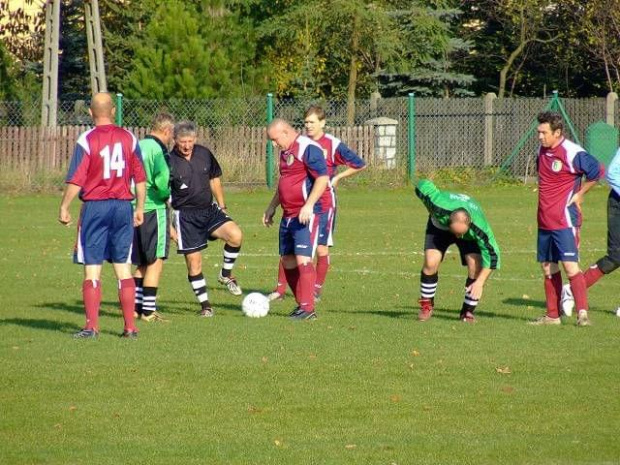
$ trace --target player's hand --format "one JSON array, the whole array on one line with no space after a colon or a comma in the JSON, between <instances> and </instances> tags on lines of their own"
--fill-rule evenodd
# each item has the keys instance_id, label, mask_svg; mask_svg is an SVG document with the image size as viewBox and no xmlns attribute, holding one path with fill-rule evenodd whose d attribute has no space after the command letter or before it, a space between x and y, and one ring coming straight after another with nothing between
<instances>
[{"instance_id":1,"label":"player's hand","mask_svg":"<svg viewBox=\"0 0 620 465\"><path fill-rule=\"evenodd\" d=\"M134 222L134 227L138 227L142 225L144 221L144 214L143 210L137 208L134 212L134 219L133 224Z\"/></svg>"},{"instance_id":2,"label":"player's hand","mask_svg":"<svg viewBox=\"0 0 620 465\"><path fill-rule=\"evenodd\" d=\"M176 243L178 243L178 237L177 230L173 227L171 225L169 229L170 239Z\"/></svg>"},{"instance_id":3,"label":"player's hand","mask_svg":"<svg viewBox=\"0 0 620 465\"><path fill-rule=\"evenodd\" d=\"M273 223L273 218L275 214L275 209L271 208L269 208L264 212L262 221L264 226L268 227L272 225Z\"/></svg>"},{"instance_id":4,"label":"player's hand","mask_svg":"<svg viewBox=\"0 0 620 465\"><path fill-rule=\"evenodd\" d=\"M466 290L473 299L478 300L480 299L483 293L483 290L484 284L479 282L480 281L476 280L471 285L466 288Z\"/></svg>"},{"instance_id":5,"label":"player's hand","mask_svg":"<svg viewBox=\"0 0 620 465\"><path fill-rule=\"evenodd\" d=\"M567 206L569 206L573 204L575 204L579 212L581 212L581 205L583 201L583 196L580 192L576 192L571 198Z\"/></svg>"},{"instance_id":6,"label":"player's hand","mask_svg":"<svg viewBox=\"0 0 620 465\"><path fill-rule=\"evenodd\" d=\"M72 220L71 215L68 210L68 209L61 207L59 213L58 221L62 224L66 226L70 226L72 224Z\"/></svg>"},{"instance_id":7,"label":"player's hand","mask_svg":"<svg viewBox=\"0 0 620 465\"><path fill-rule=\"evenodd\" d=\"M301 209L299 215L299 222L304 225L309 223L313 216L313 206L314 205L310 206L306 204Z\"/></svg>"},{"instance_id":8,"label":"player's hand","mask_svg":"<svg viewBox=\"0 0 620 465\"><path fill-rule=\"evenodd\" d=\"M334 190L337 186L339 182L340 178L337 176L335 176L331 181L331 185Z\"/></svg>"}]
</instances>

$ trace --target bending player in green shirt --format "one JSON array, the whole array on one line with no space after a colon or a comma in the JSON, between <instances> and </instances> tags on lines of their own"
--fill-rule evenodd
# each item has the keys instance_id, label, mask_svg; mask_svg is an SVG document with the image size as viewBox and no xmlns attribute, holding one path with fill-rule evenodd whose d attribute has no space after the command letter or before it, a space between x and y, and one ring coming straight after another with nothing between
<instances>
[{"instance_id":1,"label":"bending player in green shirt","mask_svg":"<svg viewBox=\"0 0 620 465\"><path fill-rule=\"evenodd\" d=\"M468 274L465 286L465 294L460 316L461 321L475 322L474 312L482 295L484 285L492 271L500 268L500 252L492 230L484 215L478 202L466 195L439 190L430 180L421 180L417 185L415 191L429 212L424 248L424 263L420 278L420 311L417 318L421 321L427 321L432 316L435 295L438 283L438 271L446 251L451 244L456 244L459 249L462 265L467 266Z\"/></svg>"}]
</instances>

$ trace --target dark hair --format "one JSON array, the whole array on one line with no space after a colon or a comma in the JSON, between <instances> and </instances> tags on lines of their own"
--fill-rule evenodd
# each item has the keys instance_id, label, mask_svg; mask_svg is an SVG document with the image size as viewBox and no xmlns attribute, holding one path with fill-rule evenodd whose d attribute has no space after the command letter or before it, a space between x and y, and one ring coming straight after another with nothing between
<instances>
[{"instance_id":1,"label":"dark hair","mask_svg":"<svg viewBox=\"0 0 620 465\"><path fill-rule=\"evenodd\" d=\"M459 208L455 210L450 214L448 224L451 225L460 215L464 215L466 224L471 224L471 216L468 211L464 208Z\"/></svg>"},{"instance_id":2,"label":"dark hair","mask_svg":"<svg viewBox=\"0 0 620 465\"><path fill-rule=\"evenodd\" d=\"M548 123L550 127L552 132L559 130L562 134L564 130L564 125L562 117L559 113L550 111L546 111L538 114L537 119L539 124Z\"/></svg>"},{"instance_id":3,"label":"dark hair","mask_svg":"<svg viewBox=\"0 0 620 465\"><path fill-rule=\"evenodd\" d=\"M311 105L306 111L304 115L304 119L312 115L312 114L316 115L319 120L321 121L326 119L326 116L324 111L323 108L317 105Z\"/></svg>"}]
</instances>

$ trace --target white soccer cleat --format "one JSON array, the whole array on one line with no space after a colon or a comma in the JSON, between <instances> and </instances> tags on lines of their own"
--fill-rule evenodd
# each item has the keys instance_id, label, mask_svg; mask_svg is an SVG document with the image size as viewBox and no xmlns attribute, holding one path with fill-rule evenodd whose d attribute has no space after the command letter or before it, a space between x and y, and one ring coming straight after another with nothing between
<instances>
[{"instance_id":1,"label":"white soccer cleat","mask_svg":"<svg viewBox=\"0 0 620 465\"><path fill-rule=\"evenodd\" d=\"M563 314L568 317L572 316L573 311L575 304L574 298L571 289L570 284L566 284L562 287L561 296L561 305Z\"/></svg>"}]
</instances>

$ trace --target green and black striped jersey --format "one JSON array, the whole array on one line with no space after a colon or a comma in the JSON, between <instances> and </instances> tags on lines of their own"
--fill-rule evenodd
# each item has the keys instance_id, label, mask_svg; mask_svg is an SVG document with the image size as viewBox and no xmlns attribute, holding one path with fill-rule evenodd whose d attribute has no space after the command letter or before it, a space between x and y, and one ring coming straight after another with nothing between
<instances>
[{"instance_id":1,"label":"green and black striped jersey","mask_svg":"<svg viewBox=\"0 0 620 465\"><path fill-rule=\"evenodd\" d=\"M454 193L440 190L429 180L420 180L415 189L416 194L422 201L429 212L432 222L441 229L449 229L449 217L452 212L461 208L466 210L471 218L471 224L469 230L461 239L465 240L476 241L481 251L483 268L500 269L500 251L492 230L478 202L466 194Z\"/></svg>"}]
</instances>

